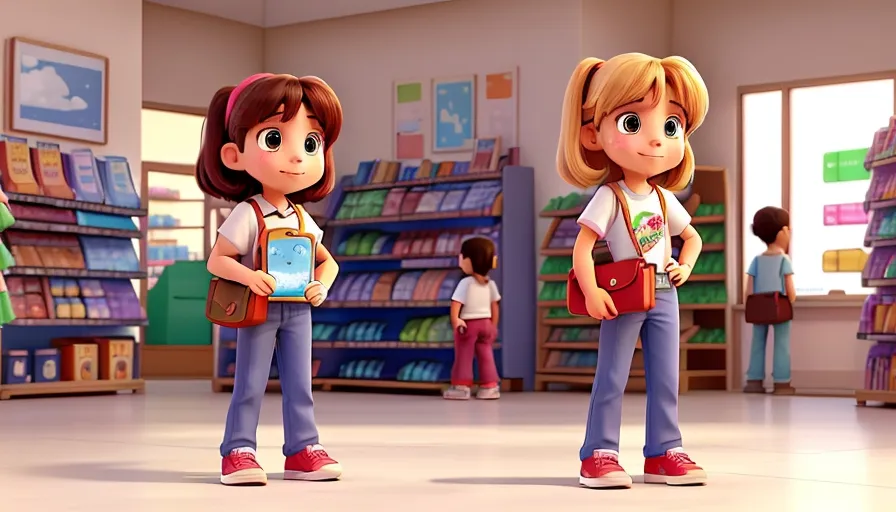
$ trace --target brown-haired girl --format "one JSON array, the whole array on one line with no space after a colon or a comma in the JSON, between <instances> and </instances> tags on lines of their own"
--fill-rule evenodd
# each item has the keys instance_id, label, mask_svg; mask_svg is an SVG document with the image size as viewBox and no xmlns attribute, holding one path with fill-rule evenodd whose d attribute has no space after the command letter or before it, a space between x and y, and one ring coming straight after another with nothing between
<instances>
[{"instance_id":1,"label":"brown-haired girl","mask_svg":"<svg viewBox=\"0 0 896 512\"><path fill-rule=\"evenodd\" d=\"M476 395L478 399L500 399L498 384L499 378L493 352L494 343L498 332L500 294L495 282L487 276L495 264L495 244L488 238L477 236L465 240L462 244L458 260L459 267L467 276L460 280L452 296L450 315L455 341L455 360L452 367L451 386L443 392L444 399L467 400L471 397L471 387L473 383L473 360L475 355L479 364L480 387Z\"/></svg>"},{"instance_id":2,"label":"brown-haired girl","mask_svg":"<svg viewBox=\"0 0 896 512\"><path fill-rule=\"evenodd\" d=\"M208 259L208 270L219 278L240 283L259 296L269 296L267 319L262 325L238 329L234 388L220 451L222 458L221 484L230 485L265 485L268 478L256 460L256 429L276 344L283 397L285 480L324 480L340 478L343 469L320 445L314 417L311 387L311 306L321 305L339 270L328 249L320 241L324 233L300 205L324 199L332 190L335 176L332 148L340 132L343 118L341 104L332 89L318 77L297 77L290 75L256 74L234 87L225 87L216 92L209 107L196 174L200 188L210 196L239 203L218 230L219 235ZM305 292L299 296L283 296L296 282L277 279L259 268L258 256L269 247L259 247L262 232L287 231L311 238L314 270L301 285ZM272 245L269 254L278 254Z\"/></svg>"}]
</instances>

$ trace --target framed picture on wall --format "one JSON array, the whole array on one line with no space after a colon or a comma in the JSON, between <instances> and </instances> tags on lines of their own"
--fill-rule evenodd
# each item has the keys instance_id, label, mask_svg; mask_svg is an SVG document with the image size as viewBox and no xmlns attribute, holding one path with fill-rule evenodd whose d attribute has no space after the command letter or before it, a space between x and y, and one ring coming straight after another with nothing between
<instances>
[{"instance_id":1,"label":"framed picture on wall","mask_svg":"<svg viewBox=\"0 0 896 512\"><path fill-rule=\"evenodd\" d=\"M107 144L109 58L49 43L16 37L8 40L6 128L13 131L50 136L58 138L101 144Z\"/></svg>"},{"instance_id":2,"label":"framed picture on wall","mask_svg":"<svg viewBox=\"0 0 896 512\"><path fill-rule=\"evenodd\" d=\"M476 79L475 74L451 78L434 79L432 86L433 121L432 152L449 152L470 151L474 148L476 119Z\"/></svg>"}]
</instances>

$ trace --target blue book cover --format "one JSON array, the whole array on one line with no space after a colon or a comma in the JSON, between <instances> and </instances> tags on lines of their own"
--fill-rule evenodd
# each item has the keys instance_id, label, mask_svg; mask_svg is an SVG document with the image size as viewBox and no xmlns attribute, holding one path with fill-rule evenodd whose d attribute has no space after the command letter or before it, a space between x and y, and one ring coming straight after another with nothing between
<instances>
[{"instance_id":1,"label":"blue book cover","mask_svg":"<svg viewBox=\"0 0 896 512\"><path fill-rule=\"evenodd\" d=\"M138 208L142 205L140 198L136 191L128 161L125 157L111 156L106 156L97 159L97 166L105 194L104 204L113 206L131 208Z\"/></svg>"},{"instance_id":2,"label":"blue book cover","mask_svg":"<svg viewBox=\"0 0 896 512\"><path fill-rule=\"evenodd\" d=\"M371 300L374 288L381 275L380 273L372 273L366 280L363 284L360 291L359 300L364 301L369 301Z\"/></svg>"},{"instance_id":3,"label":"blue book cover","mask_svg":"<svg viewBox=\"0 0 896 512\"><path fill-rule=\"evenodd\" d=\"M453 169L453 175L463 175L469 173L470 163L468 160L463 162L456 162Z\"/></svg>"},{"instance_id":4,"label":"blue book cover","mask_svg":"<svg viewBox=\"0 0 896 512\"><path fill-rule=\"evenodd\" d=\"M63 155L63 167L66 174L67 181L74 191L76 200L88 202L103 203L105 198L102 184L97 167L95 158L90 148L73 149L70 153Z\"/></svg>"},{"instance_id":5,"label":"blue book cover","mask_svg":"<svg viewBox=\"0 0 896 512\"><path fill-rule=\"evenodd\" d=\"M451 190L446 194L439 207L439 211L458 211L469 189L467 188L457 188L452 190Z\"/></svg>"},{"instance_id":6,"label":"blue book cover","mask_svg":"<svg viewBox=\"0 0 896 512\"><path fill-rule=\"evenodd\" d=\"M413 272L407 272L400 275L393 286L392 297L392 301L406 301L411 300L418 280L423 273L419 271L415 271Z\"/></svg>"},{"instance_id":7,"label":"blue book cover","mask_svg":"<svg viewBox=\"0 0 896 512\"><path fill-rule=\"evenodd\" d=\"M347 292L344 300L347 302L359 301L360 299L361 292L367 279L370 274L364 273L359 275L356 279L354 279L350 287Z\"/></svg>"},{"instance_id":8,"label":"blue book cover","mask_svg":"<svg viewBox=\"0 0 896 512\"><path fill-rule=\"evenodd\" d=\"M77 224L81 226L108 229L114 229L132 231L138 231L138 228L131 217L123 217L123 216L81 211L75 211Z\"/></svg>"},{"instance_id":9,"label":"blue book cover","mask_svg":"<svg viewBox=\"0 0 896 512\"><path fill-rule=\"evenodd\" d=\"M471 210L480 208L488 193L488 182L477 182L471 186L461 206L461 210Z\"/></svg>"},{"instance_id":10,"label":"blue book cover","mask_svg":"<svg viewBox=\"0 0 896 512\"><path fill-rule=\"evenodd\" d=\"M372 160L370 161L363 161L359 163L358 169L353 181L353 185L363 185L369 183L374 169L379 161L380 160Z\"/></svg>"},{"instance_id":11,"label":"blue book cover","mask_svg":"<svg viewBox=\"0 0 896 512\"><path fill-rule=\"evenodd\" d=\"M461 273L456 271L448 274L443 280L439 288L437 300L441 301L450 300L458 283L461 278Z\"/></svg>"},{"instance_id":12,"label":"blue book cover","mask_svg":"<svg viewBox=\"0 0 896 512\"><path fill-rule=\"evenodd\" d=\"M352 283L358 276L358 274L350 274L341 276L337 279L330 298L335 301L345 301L345 298Z\"/></svg>"}]
</instances>

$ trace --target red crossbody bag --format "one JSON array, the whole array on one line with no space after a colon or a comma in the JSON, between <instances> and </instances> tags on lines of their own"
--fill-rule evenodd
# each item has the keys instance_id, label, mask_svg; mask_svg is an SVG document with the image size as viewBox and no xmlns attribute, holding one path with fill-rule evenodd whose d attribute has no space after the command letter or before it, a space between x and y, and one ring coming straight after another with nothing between
<instances>
[{"instance_id":1,"label":"red crossbody bag","mask_svg":"<svg viewBox=\"0 0 896 512\"><path fill-rule=\"evenodd\" d=\"M610 295L619 314L645 312L655 307L656 279L657 266L646 262L642 249L631 227L631 219L626 200L618 184L614 182L606 185L614 192L617 207L621 210L627 231L637 253L638 258L602 264L594 267L597 286L605 290ZM584 294L576 278L575 272L572 268L568 274L567 287L567 308L572 315L588 316ZM662 192L653 186L659 200L664 224L666 221L666 203Z\"/></svg>"}]
</instances>

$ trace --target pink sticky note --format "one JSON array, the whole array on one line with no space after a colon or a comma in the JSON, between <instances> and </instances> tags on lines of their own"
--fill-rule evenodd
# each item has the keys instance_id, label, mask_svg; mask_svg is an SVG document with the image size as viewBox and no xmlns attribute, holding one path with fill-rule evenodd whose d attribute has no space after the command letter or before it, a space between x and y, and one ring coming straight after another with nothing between
<instances>
[{"instance_id":1,"label":"pink sticky note","mask_svg":"<svg viewBox=\"0 0 896 512\"><path fill-rule=\"evenodd\" d=\"M824 225L828 226L841 225L862 225L868 223L868 217L864 210L863 203L850 203L846 204L824 205Z\"/></svg>"}]
</instances>

